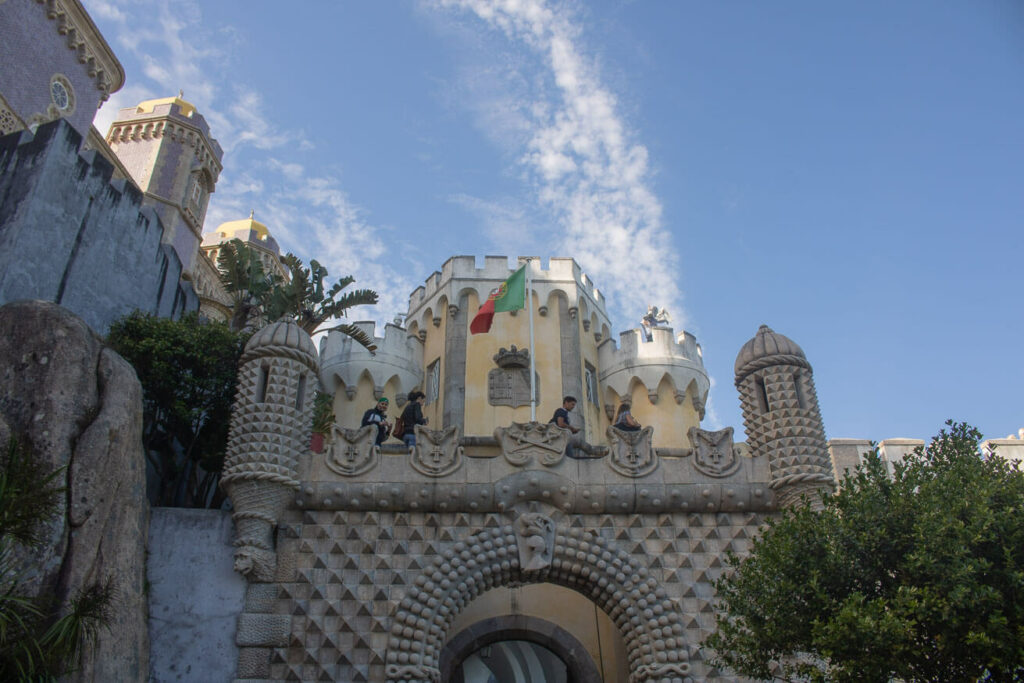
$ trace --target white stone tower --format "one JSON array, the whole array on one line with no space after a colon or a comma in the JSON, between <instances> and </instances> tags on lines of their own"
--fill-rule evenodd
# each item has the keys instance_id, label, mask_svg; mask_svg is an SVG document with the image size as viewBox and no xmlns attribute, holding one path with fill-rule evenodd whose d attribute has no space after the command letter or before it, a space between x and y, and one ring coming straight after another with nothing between
<instances>
[{"instance_id":1,"label":"white stone tower","mask_svg":"<svg viewBox=\"0 0 1024 683\"><path fill-rule=\"evenodd\" d=\"M235 568L253 581L273 580L275 563L273 531L299 484L296 468L300 454L308 449L313 408L312 393L318 382L318 357L310 337L291 319L266 326L249 340L240 362L238 391L232 414L229 440L221 483L234 503L234 519L238 534Z\"/></svg>"},{"instance_id":2,"label":"white stone tower","mask_svg":"<svg viewBox=\"0 0 1024 683\"><path fill-rule=\"evenodd\" d=\"M735 362L735 383L739 392L749 445L754 456L767 456L771 471L770 487L776 490L780 504L784 507L795 506L805 494L813 506L819 506L818 491L831 489L834 484L832 468L812 376L812 369L802 349L790 339L762 325L755 336L743 346Z\"/></svg>"},{"instance_id":3,"label":"white stone tower","mask_svg":"<svg viewBox=\"0 0 1024 683\"><path fill-rule=\"evenodd\" d=\"M142 102L136 107L121 109L105 140L158 213L165 228L164 240L173 245L182 263L183 272L190 277L194 267L210 194L214 191L222 166L223 149L211 135L208 124L193 105L179 96Z\"/></svg>"}]
</instances>

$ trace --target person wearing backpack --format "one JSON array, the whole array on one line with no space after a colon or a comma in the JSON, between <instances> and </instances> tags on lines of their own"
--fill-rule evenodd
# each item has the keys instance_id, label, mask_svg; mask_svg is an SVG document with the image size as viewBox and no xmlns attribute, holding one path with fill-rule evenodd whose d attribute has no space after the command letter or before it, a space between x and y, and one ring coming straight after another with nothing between
<instances>
[{"instance_id":1,"label":"person wearing backpack","mask_svg":"<svg viewBox=\"0 0 1024 683\"><path fill-rule=\"evenodd\" d=\"M428 419L423 416L422 407L425 401L425 393L418 390L414 390L408 394L408 402L403 411L400 417L403 424L403 430L401 437L407 447L412 448L416 442L415 430L414 429L415 425L427 425Z\"/></svg>"}]
</instances>

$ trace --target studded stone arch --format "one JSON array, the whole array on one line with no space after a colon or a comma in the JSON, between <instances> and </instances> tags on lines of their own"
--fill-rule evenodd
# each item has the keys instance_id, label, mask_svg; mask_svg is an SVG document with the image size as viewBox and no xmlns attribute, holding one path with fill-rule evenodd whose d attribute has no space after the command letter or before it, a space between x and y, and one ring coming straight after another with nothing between
<instances>
[{"instance_id":1,"label":"studded stone arch","mask_svg":"<svg viewBox=\"0 0 1024 683\"><path fill-rule=\"evenodd\" d=\"M629 683L685 683L690 670L682 622L674 604L647 568L609 540L584 529L555 527L551 564L542 569L526 571L520 567L517 536L513 526L507 525L479 531L448 549L418 576L412 589L400 603L393 617L386 658L386 676L388 683L438 683L440 655L454 618L471 602L489 589L508 585L548 582L571 588L591 599L609 615L624 637L631 669Z\"/></svg>"}]
</instances>

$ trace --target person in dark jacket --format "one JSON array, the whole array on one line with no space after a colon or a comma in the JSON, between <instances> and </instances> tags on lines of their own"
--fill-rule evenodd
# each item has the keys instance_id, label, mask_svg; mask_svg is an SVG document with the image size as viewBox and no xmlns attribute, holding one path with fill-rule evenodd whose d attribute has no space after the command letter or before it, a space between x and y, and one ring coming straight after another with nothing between
<instances>
[{"instance_id":1,"label":"person in dark jacket","mask_svg":"<svg viewBox=\"0 0 1024 683\"><path fill-rule=\"evenodd\" d=\"M562 407L557 409L549 422L571 433L566 449L566 457L581 459L588 457L599 457L603 455L599 450L587 442L580 433L581 429L571 424L570 414L577 405L577 399L573 396L564 396Z\"/></svg>"},{"instance_id":2,"label":"person in dark jacket","mask_svg":"<svg viewBox=\"0 0 1024 683\"><path fill-rule=\"evenodd\" d=\"M375 442L379 447L389 435L391 430L391 426L386 417L389 401L387 397L381 397L375 406L365 412L362 418L361 426L376 425L378 431Z\"/></svg>"},{"instance_id":3,"label":"person in dark jacket","mask_svg":"<svg viewBox=\"0 0 1024 683\"><path fill-rule=\"evenodd\" d=\"M401 419L404 425L404 432L402 439L408 448L412 448L416 442L415 430L414 429L415 425L426 425L429 419L423 416L422 407L425 401L425 395L422 391L414 390L408 394L408 402L401 415Z\"/></svg>"},{"instance_id":4,"label":"person in dark jacket","mask_svg":"<svg viewBox=\"0 0 1024 683\"><path fill-rule=\"evenodd\" d=\"M627 403L622 403L617 412L613 426L622 431L640 431L641 425L631 413L631 406Z\"/></svg>"}]
</instances>

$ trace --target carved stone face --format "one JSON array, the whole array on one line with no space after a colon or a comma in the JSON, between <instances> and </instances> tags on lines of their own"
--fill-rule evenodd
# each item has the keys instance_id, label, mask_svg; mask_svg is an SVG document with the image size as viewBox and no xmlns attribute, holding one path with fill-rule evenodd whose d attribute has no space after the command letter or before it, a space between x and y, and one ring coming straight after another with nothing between
<instances>
[{"instance_id":1,"label":"carved stone face","mask_svg":"<svg viewBox=\"0 0 1024 683\"><path fill-rule=\"evenodd\" d=\"M247 548L241 548L234 554L234 570L244 575L250 575L255 567L255 559Z\"/></svg>"}]
</instances>

